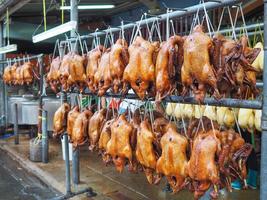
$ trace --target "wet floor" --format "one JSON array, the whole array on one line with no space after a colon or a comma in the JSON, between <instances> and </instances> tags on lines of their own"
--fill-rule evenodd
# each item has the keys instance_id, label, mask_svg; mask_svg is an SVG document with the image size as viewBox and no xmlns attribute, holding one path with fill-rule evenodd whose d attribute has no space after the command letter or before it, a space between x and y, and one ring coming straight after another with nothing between
<instances>
[{"instance_id":1,"label":"wet floor","mask_svg":"<svg viewBox=\"0 0 267 200\"><path fill-rule=\"evenodd\" d=\"M58 195L59 193L45 185L37 178L33 175L27 172L15 161L4 152L0 150L0 200L40 200L49 199Z\"/></svg>"}]
</instances>

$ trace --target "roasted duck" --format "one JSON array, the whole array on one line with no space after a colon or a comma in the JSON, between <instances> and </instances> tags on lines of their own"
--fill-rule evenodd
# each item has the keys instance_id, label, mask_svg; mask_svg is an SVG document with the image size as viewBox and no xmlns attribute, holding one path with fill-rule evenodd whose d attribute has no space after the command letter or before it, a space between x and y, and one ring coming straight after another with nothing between
<instances>
[{"instance_id":1,"label":"roasted duck","mask_svg":"<svg viewBox=\"0 0 267 200\"><path fill-rule=\"evenodd\" d=\"M59 77L60 83L62 87L63 90L66 91L70 89L70 87L68 83L68 79L70 75L70 72L71 58L72 60L71 55L73 53L69 52L68 54L64 55L64 56L60 65L59 72L60 76Z\"/></svg>"},{"instance_id":2,"label":"roasted duck","mask_svg":"<svg viewBox=\"0 0 267 200\"><path fill-rule=\"evenodd\" d=\"M146 120L141 122L140 127L137 133L137 134L136 157L138 162L142 165L144 171L148 181L151 184L156 184L160 181L160 176L155 177L153 173L156 169L156 166L157 160L159 156L154 145L158 145L156 143L156 137L148 121L149 120Z\"/></svg>"},{"instance_id":3,"label":"roasted duck","mask_svg":"<svg viewBox=\"0 0 267 200\"><path fill-rule=\"evenodd\" d=\"M47 75L47 81L49 84L52 90L56 93L59 91L59 85L60 71L59 71L61 63L60 57L57 57L53 59L50 65L50 69L48 74Z\"/></svg>"},{"instance_id":4,"label":"roasted duck","mask_svg":"<svg viewBox=\"0 0 267 200\"><path fill-rule=\"evenodd\" d=\"M110 67L110 63L111 49L108 49L103 52L103 53L100 60L99 66L94 76L94 84L98 91L98 96L103 96L106 92L111 86L112 82L111 71Z\"/></svg>"},{"instance_id":5,"label":"roasted duck","mask_svg":"<svg viewBox=\"0 0 267 200\"><path fill-rule=\"evenodd\" d=\"M129 62L125 69L123 76L124 85L123 88L123 93L126 94L131 86L140 99L144 99L147 93L151 96L155 96L155 67L156 57L158 49L158 43L151 43L147 41L141 37L137 37L134 42L130 45L129 50Z\"/></svg>"},{"instance_id":6,"label":"roasted duck","mask_svg":"<svg viewBox=\"0 0 267 200\"><path fill-rule=\"evenodd\" d=\"M211 63L211 52L213 48L213 44L211 38L204 33L202 25L197 25L194 29L192 34L187 37L184 42L184 61L181 72L182 83L184 87L183 94L184 95L188 93L188 88L192 88L195 95L195 99L202 102L205 96L208 87L212 88L214 97L218 98L220 97L219 92L217 86L217 81L213 65Z\"/></svg>"},{"instance_id":7,"label":"roasted duck","mask_svg":"<svg viewBox=\"0 0 267 200\"><path fill-rule=\"evenodd\" d=\"M119 116L111 126L111 138L108 143L107 146L107 152L112 158L116 168L120 173L123 171L126 159L129 161L129 164L131 168L133 156L131 144L130 144L133 128L132 124L129 123L126 119L125 115L124 114Z\"/></svg>"},{"instance_id":8,"label":"roasted duck","mask_svg":"<svg viewBox=\"0 0 267 200\"><path fill-rule=\"evenodd\" d=\"M219 174L219 170L216 164L216 157L220 156L221 149L221 145L220 141L216 136L220 132L217 130L210 130L206 132L198 132L198 136L194 139L193 143L193 147L191 151L191 155L186 170L189 176L192 180L192 186L194 193L194 199L198 199L209 189L211 184L214 186L214 191L212 191L211 196L215 199L218 195L218 186L220 182Z\"/></svg>"},{"instance_id":9,"label":"roasted duck","mask_svg":"<svg viewBox=\"0 0 267 200\"><path fill-rule=\"evenodd\" d=\"M104 50L104 48L101 44L100 46L98 46L94 49L89 52L87 56L88 62L87 61L86 73L86 77L87 85L90 91L94 93L96 92L96 89L94 83L94 77L99 65L100 59L102 54Z\"/></svg>"},{"instance_id":10,"label":"roasted duck","mask_svg":"<svg viewBox=\"0 0 267 200\"><path fill-rule=\"evenodd\" d=\"M91 118L90 117L88 129L89 146L89 150L93 150L97 147L97 143L98 143L101 131L104 121L106 117L106 115L107 109L104 108L100 110L95 112Z\"/></svg>"},{"instance_id":11,"label":"roasted duck","mask_svg":"<svg viewBox=\"0 0 267 200\"><path fill-rule=\"evenodd\" d=\"M3 80L5 84L11 85L12 83L12 78L13 80L11 70L12 70L12 66L7 66L4 70L3 76ZM16 63L14 64L12 65L14 65L18 66L17 65Z\"/></svg>"},{"instance_id":12,"label":"roasted duck","mask_svg":"<svg viewBox=\"0 0 267 200\"><path fill-rule=\"evenodd\" d=\"M70 105L66 103L65 103L61 105L55 113L54 115L53 122L53 136L58 136L62 134L65 130L67 123L67 117L68 113L70 110Z\"/></svg>"},{"instance_id":13,"label":"roasted duck","mask_svg":"<svg viewBox=\"0 0 267 200\"><path fill-rule=\"evenodd\" d=\"M172 92L176 87L176 83L181 81L179 81L179 79L181 70L181 66L179 66L179 61L183 60L183 51L180 50L183 49L183 39L176 35L169 38L168 41L162 43L157 57L156 66L156 92L157 90L156 99L159 101L168 95L172 93Z\"/></svg>"},{"instance_id":14,"label":"roasted duck","mask_svg":"<svg viewBox=\"0 0 267 200\"><path fill-rule=\"evenodd\" d=\"M88 123L90 119L90 118L93 114L88 108L78 115L74 123L73 128L72 134L71 137L71 141L73 144L74 148L76 148L78 146L82 145L86 142L88 138L87 139L88 133L87 135L88 129Z\"/></svg>"},{"instance_id":15,"label":"roasted duck","mask_svg":"<svg viewBox=\"0 0 267 200\"><path fill-rule=\"evenodd\" d=\"M187 178L186 169L187 164L188 160L187 161L186 151L188 144L188 142L186 138L178 133L177 134L176 128L174 124L169 123L166 128L167 130L165 134L161 137L160 143L162 150L162 154L160 158L158 159L156 167L158 173L164 174L166 177L173 191L173 193L175 193L179 191L185 187L187 183L186 178Z\"/></svg>"},{"instance_id":16,"label":"roasted duck","mask_svg":"<svg viewBox=\"0 0 267 200\"><path fill-rule=\"evenodd\" d=\"M67 132L70 138L71 141L73 129L74 123L80 113L79 111L79 107L77 106L76 106L70 111L69 111L67 119Z\"/></svg>"},{"instance_id":17,"label":"roasted duck","mask_svg":"<svg viewBox=\"0 0 267 200\"><path fill-rule=\"evenodd\" d=\"M112 88L114 93L118 93L122 88L122 83L123 73L125 68L129 61L128 49L128 45L126 41L122 39L118 39L115 44L111 47L110 58L110 71L113 83L113 87Z\"/></svg>"}]
</instances>

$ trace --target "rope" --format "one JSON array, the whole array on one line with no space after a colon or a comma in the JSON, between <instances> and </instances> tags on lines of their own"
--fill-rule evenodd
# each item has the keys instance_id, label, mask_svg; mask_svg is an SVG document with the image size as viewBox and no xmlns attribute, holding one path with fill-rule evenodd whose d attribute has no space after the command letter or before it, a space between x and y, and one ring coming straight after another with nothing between
<instances>
[{"instance_id":1,"label":"rope","mask_svg":"<svg viewBox=\"0 0 267 200\"><path fill-rule=\"evenodd\" d=\"M64 21L64 9L61 9L61 22L63 25ZM65 1L65 0L61 0L61 5L63 8Z\"/></svg>"},{"instance_id":2,"label":"rope","mask_svg":"<svg viewBox=\"0 0 267 200\"><path fill-rule=\"evenodd\" d=\"M7 38L8 46L10 44L9 35L10 34L9 27L9 11L7 7L6 14L6 30Z\"/></svg>"}]
</instances>

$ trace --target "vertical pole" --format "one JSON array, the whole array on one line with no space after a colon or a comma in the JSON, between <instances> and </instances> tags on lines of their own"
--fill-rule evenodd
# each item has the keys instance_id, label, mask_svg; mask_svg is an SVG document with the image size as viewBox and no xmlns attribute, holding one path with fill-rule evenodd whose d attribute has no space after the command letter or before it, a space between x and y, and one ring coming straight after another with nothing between
<instances>
[{"instance_id":1,"label":"vertical pole","mask_svg":"<svg viewBox=\"0 0 267 200\"><path fill-rule=\"evenodd\" d=\"M38 58L39 68L40 77L39 88L39 106L38 123L38 137L40 137L41 139L42 133L42 115L43 103L42 98L43 100L43 94L42 96L43 90L43 66L42 57L40 57Z\"/></svg>"},{"instance_id":2,"label":"vertical pole","mask_svg":"<svg viewBox=\"0 0 267 200\"><path fill-rule=\"evenodd\" d=\"M48 154L49 150L48 141L47 124L47 111L44 111L43 109L42 114L42 162L44 163L48 163Z\"/></svg>"},{"instance_id":3,"label":"vertical pole","mask_svg":"<svg viewBox=\"0 0 267 200\"><path fill-rule=\"evenodd\" d=\"M79 184L80 180L80 176L79 161L79 148L76 148L76 150L73 149L72 160L72 179L74 184ZM71 11L70 16L71 14L71 21L77 21L77 25L76 29L71 31L71 37L75 37L77 36L76 33L78 30L78 5L77 0L70 0ZM75 51L79 50L77 49L75 49L71 48ZM78 47L77 44L76 47ZM74 45L76 44L71 44Z\"/></svg>"},{"instance_id":4,"label":"vertical pole","mask_svg":"<svg viewBox=\"0 0 267 200\"><path fill-rule=\"evenodd\" d=\"M15 112L15 115L14 128L15 141L14 142L16 145L19 144L19 140L18 125L18 107L17 103L14 104L15 110L14 108Z\"/></svg>"},{"instance_id":5,"label":"vertical pole","mask_svg":"<svg viewBox=\"0 0 267 200\"><path fill-rule=\"evenodd\" d=\"M64 145L64 149L65 155L64 154L65 160L65 166L66 172L65 170L66 186L66 193L67 195L71 193L71 189L70 176L70 170L69 153L69 147L68 134L66 133L64 133L63 138Z\"/></svg>"},{"instance_id":6,"label":"vertical pole","mask_svg":"<svg viewBox=\"0 0 267 200\"><path fill-rule=\"evenodd\" d=\"M267 0L264 0L264 61L263 82L263 99L262 118L262 122L261 127L262 127L261 148L261 161L260 188L260 199L262 200L266 199L267 195Z\"/></svg>"}]
</instances>

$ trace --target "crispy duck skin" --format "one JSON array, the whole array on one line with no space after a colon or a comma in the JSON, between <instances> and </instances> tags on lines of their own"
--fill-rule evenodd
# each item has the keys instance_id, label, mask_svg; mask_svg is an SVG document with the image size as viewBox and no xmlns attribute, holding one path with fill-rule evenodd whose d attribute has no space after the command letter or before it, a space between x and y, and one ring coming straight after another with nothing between
<instances>
[{"instance_id":1,"label":"crispy duck skin","mask_svg":"<svg viewBox=\"0 0 267 200\"><path fill-rule=\"evenodd\" d=\"M70 87L68 83L68 79L70 75L71 56L71 52L65 55L64 56L61 63L59 70L60 78L59 76L60 83L62 87L63 91L67 91L71 88Z\"/></svg>"},{"instance_id":2,"label":"crispy duck skin","mask_svg":"<svg viewBox=\"0 0 267 200\"><path fill-rule=\"evenodd\" d=\"M105 50L103 46L101 44L94 49L89 52L88 53L87 58L88 60L86 68L86 77L87 85L90 91L94 93L96 92L96 89L94 83L94 77L99 65L100 59L104 50Z\"/></svg>"},{"instance_id":3,"label":"crispy duck skin","mask_svg":"<svg viewBox=\"0 0 267 200\"><path fill-rule=\"evenodd\" d=\"M33 72L34 68L33 70L33 64L31 62L27 62L23 64L22 67L22 71L23 83L27 84L28 85L32 83L34 79Z\"/></svg>"},{"instance_id":4,"label":"crispy duck skin","mask_svg":"<svg viewBox=\"0 0 267 200\"><path fill-rule=\"evenodd\" d=\"M129 46L129 62L124 71L123 78L124 84L123 88L123 92L125 95L130 87L131 87L139 97L140 99L144 99L147 93L150 94L155 94L155 65L156 59L155 61L156 54L158 47L158 43L151 43L142 38L138 36L133 43Z\"/></svg>"},{"instance_id":5,"label":"crispy duck skin","mask_svg":"<svg viewBox=\"0 0 267 200\"><path fill-rule=\"evenodd\" d=\"M161 101L163 98L172 93L172 92L176 87L176 80L180 74L180 68L178 60L182 60L183 59L183 55L179 55L180 52L184 53L179 49L183 49L183 40L180 36L174 35L168 39L168 41L162 43L157 57L156 64L156 89L157 93L156 98L157 101Z\"/></svg>"},{"instance_id":6,"label":"crispy duck skin","mask_svg":"<svg viewBox=\"0 0 267 200\"><path fill-rule=\"evenodd\" d=\"M121 91L122 87L122 83L123 73L125 68L129 61L128 46L128 45L126 41L122 39L118 39L115 44L111 47L110 58L110 71L113 83L113 87L112 88L114 93L118 93Z\"/></svg>"},{"instance_id":7,"label":"crispy duck skin","mask_svg":"<svg viewBox=\"0 0 267 200\"><path fill-rule=\"evenodd\" d=\"M51 63L50 65L50 69L47 75L47 81L49 84L53 92L54 91L56 94L59 90L59 85L60 71L59 71L61 63L60 57L59 56L55 58L54 58Z\"/></svg>"},{"instance_id":8,"label":"crispy duck skin","mask_svg":"<svg viewBox=\"0 0 267 200\"><path fill-rule=\"evenodd\" d=\"M219 92L217 88L217 80L215 75L213 66L211 64L211 60L210 53L213 48L213 43L210 37L205 34L201 25L197 25L194 29L192 34L191 34L185 39L184 46L184 62L181 71L181 75L182 83L184 87L183 95L188 94L188 88L192 88L195 95L195 99L201 102L203 101L208 86L213 90L213 94L216 98L220 98ZM194 85L196 81L198 85Z\"/></svg>"},{"instance_id":9,"label":"crispy duck skin","mask_svg":"<svg viewBox=\"0 0 267 200\"><path fill-rule=\"evenodd\" d=\"M138 162L142 165L146 176L149 183L152 184L156 183L160 180L154 180L153 172L156 170L157 156L156 148L155 150L153 143L154 145L156 141L156 137L147 119L143 121L142 121L140 125L140 127L137 133L137 134L136 157Z\"/></svg>"},{"instance_id":10,"label":"crispy duck skin","mask_svg":"<svg viewBox=\"0 0 267 200\"><path fill-rule=\"evenodd\" d=\"M88 129L89 147L89 150L94 150L97 146L99 139L101 131L106 115L107 110L104 108L100 110L95 112L91 118L90 117Z\"/></svg>"},{"instance_id":11,"label":"crispy duck skin","mask_svg":"<svg viewBox=\"0 0 267 200\"><path fill-rule=\"evenodd\" d=\"M76 106L70 111L69 111L67 119L67 132L70 138L70 141L72 137L73 127L74 123L80 113L79 111L79 107L77 106Z\"/></svg>"},{"instance_id":12,"label":"crispy duck skin","mask_svg":"<svg viewBox=\"0 0 267 200\"><path fill-rule=\"evenodd\" d=\"M217 197L217 186L220 180L219 177L219 170L217 166L215 161L216 157L220 154L221 150L221 145L220 141L216 136L220 132L217 130L210 130L207 132L199 132L197 137L193 140L193 146L190 158L186 170L189 176L193 181L194 199L198 199L204 194L211 184L214 186L215 190L211 193L213 197Z\"/></svg>"},{"instance_id":13,"label":"crispy duck skin","mask_svg":"<svg viewBox=\"0 0 267 200\"><path fill-rule=\"evenodd\" d=\"M121 173L123 171L126 159L128 159L129 163L129 165L132 165L132 161L133 155L132 148L130 143L133 129L133 125L127 121L125 116L124 114L119 116L111 126L111 138L109 141L107 145L107 152L112 158L114 163L117 170L117 171Z\"/></svg>"},{"instance_id":14,"label":"crispy duck skin","mask_svg":"<svg viewBox=\"0 0 267 200\"><path fill-rule=\"evenodd\" d=\"M15 77L16 73L16 69L18 66L18 64L16 63L12 64L14 65L8 66L4 69L3 79L4 83L10 85L14 84Z\"/></svg>"},{"instance_id":15,"label":"crispy duck skin","mask_svg":"<svg viewBox=\"0 0 267 200\"><path fill-rule=\"evenodd\" d=\"M98 91L98 96L103 96L106 92L111 86L112 84L112 80L110 68L110 62L111 50L110 48L106 50L105 50L102 55L100 61L99 66L94 76L94 84Z\"/></svg>"},{"instance_id":16,"label":"crispy duck skin","mask_svg":"<svg viewBox=\"0 0 267 200\"><path fill-rule=\"evenodd\" d=\"M188 142L186 138L178 133L177 134L176 128L174 124L169 123L166 128L166 132L162 137L160 141L160 143L162 150L162 154L160 158L158 159L156 167L158 173L164 174L166 177L174 193L178 192L186 186L186 178L187 176L186 172L186 168L188 160L187 161L186 151L188 144Z\"/></svg>"},{"instance_id":17,"label":"crispy duck skin","mask_svg":"<svg viewBox=\"0 0 267 200\"><path fill-rule=\"evenodd\" d=\"M67 121L67 115L70 110L70 105L66 103L65 103L61 105L55 113L54 115L53 122L53 136L58 136L62 134L65 130Z\"/></svg>"},{"instance_id":18,"label":"crispy duck skin","mask_svg":"<svg viewBox=\"0 0 267 200\"><path fill-rule=\"evenodd\" d=\"M77 147L82 145L87 141L88 123L93 114L89 109L85 109L81 114L80 112L76 119L73 126L73 129L71 137L71 141L73 144L74 148L78 148Z\"/></svg>"}]
</instances>

